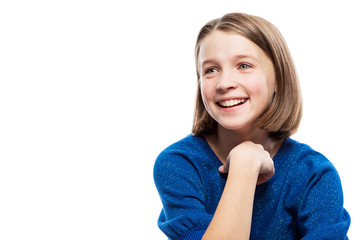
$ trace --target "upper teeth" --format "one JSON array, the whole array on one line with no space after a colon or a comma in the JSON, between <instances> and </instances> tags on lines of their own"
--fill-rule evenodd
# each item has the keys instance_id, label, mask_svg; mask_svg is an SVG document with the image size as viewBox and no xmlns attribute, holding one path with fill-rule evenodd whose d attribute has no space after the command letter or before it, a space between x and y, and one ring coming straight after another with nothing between
<instances>
[{"instance_id":1,"label":"upper teeth","mask_svg":"<svg viewBox=\"0 0 360 240\"><path fill-rule=\"evenodd\" d=\"M221 106L228 107L234 106L245 102L247 100L243 99L235 99L237 100L233 99L235 100L230 100L222 101L219 103Z\"/></svg>"}]
</instances>

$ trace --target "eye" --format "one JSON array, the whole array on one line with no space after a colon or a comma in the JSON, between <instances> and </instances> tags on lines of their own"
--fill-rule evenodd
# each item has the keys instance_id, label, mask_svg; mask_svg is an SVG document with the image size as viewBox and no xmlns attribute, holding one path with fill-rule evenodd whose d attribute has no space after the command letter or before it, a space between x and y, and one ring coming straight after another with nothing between
<instances>
[{"instance_id":1,"label":"eye","mask_svg":"<svg viewBox=\"0 0 360 240\"><path fill-rule=\"evenodd\" d=\"M212 67L213 68L209 68L205 70L205 74L209 74L218 72L218 70L217 69Z\"/></svg>"},{"instance_id":2,"label":"eye","mask_svg":"<svg viewBox=\"0 0 360 240\"><path fill-rule=\"evenodd\" d=\"M251 66L250 65L245 63L241 63L239 66L239 69L243 69L242 70L251 68Z\"/></svg>"}]
</instances>

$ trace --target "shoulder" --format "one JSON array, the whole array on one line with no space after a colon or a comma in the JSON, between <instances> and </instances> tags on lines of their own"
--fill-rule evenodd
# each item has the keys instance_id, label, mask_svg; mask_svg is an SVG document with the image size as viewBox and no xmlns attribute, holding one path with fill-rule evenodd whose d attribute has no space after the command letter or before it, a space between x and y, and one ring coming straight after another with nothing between
<instances>
[{"instance_id":1,"label":"shoulder","mask_svg":"<svg viewBox=\"0 0 360 240\"><path fill-rule=\"evenodd\" d=\"M194 134L190 134L180 140L172 144L163 150L160 155L163 154L178 152L178 153L183 152L191 152L195 149L201 147L202 144L204 140L203 138L192 135Z\"/></svg>"},{"instance_id":2,"label":"shoulder","mask_svg":"<svg viewBox=\"0 0 360 240\"><path fill-rule=\"evenodd\" d=\"M190 134L184 138L172 144L163 150L158 156L155 163L155 166L159 165L168 164L181 164L187 161L187 162L191 161L192 162L197 160L195 159L203 158L202 156L209 154L209 150L205 139Z\"/></svg>"},{"instance_id":3,"label":"shoulder","mask_svg":"<svg viewBox=\"0 0 360 240\"><path fill-rule=\"evenodd\" d=\"M293 165L295 165L298 170L305 170L313 172L317 172L322 170L331 169L335 169L332 163L321 153L315 150L308 145L297 141L292 139L287 139L284 143L285 148L288 148L288 156L292 161Z\"/></svg>"},{"instance_id":4,"label":"shoulder","mask_svg":"<svg viewBox=\"0 0 360 240\"><path fill-rule=\"evenodd\" d=\"M290 139L291 150L289 157L293 159L288 173L292 177L290 185L294 195L288 193L288 202L292 207L295 203L298 210L297 214L298 218L300 231L305 235L307 239L326 239L323 236L339 239L344 239L350 223L350 218L343 206L343 195L341 181L337 171L334 166L324 155L305 144Z\"/></svg>"},{"instance_id":5,"label":"shoulder","mask_svg":"<svg viewBox=\"0 0 360 240\"><path fill-rule=\"evenodd\" d=\"M290 186L303 196L301 199L306 199L306 195L312 192L312 194L318 194L325 198L327 195L326 191L332 190L331 191L338 200L342 198L342 189L340 177L336 169L329 159L319 152L311 148L309 145L290 139L288 142L290 148L288 156L287 164L286 164L288 180L290 180Z\"/></svg>"},{"instance_id":6,"label":"shoulder","mask_svg":"<svg viewBox=\"0 0 360 240\"><path fill-rule=\"evenodd\" d=\"M190 134L184 138L172 144L163 150L158 156L155 162L154 167L154 175L155 181L162 176L168 178L172 176L175 178L179 178L179 176L188 176L197 175L204 171L204 167L212 161L207 161L211 155L209 148L205 139Z\"/></svg>"}]
</instances>

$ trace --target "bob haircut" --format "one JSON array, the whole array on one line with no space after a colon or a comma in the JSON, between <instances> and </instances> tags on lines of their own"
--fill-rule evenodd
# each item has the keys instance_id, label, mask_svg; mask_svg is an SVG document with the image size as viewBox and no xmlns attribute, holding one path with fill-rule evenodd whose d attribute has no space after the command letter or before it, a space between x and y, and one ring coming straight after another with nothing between
<instances>
[{"instance_id":1,"label":"bob haircut","mask_svg":"<svg viewBox=\"0 0 360 240\"><path fill-rule=\"evenodd\" d=\"M195 56L197 76L197 93L192 132L194 135L203 136L216 132L217 128L217 123L208 113L202 101L200 85L199 60L199 51L203 39L215 30L238 34L248 39L257 45L271 60L275 69L276 89L273 99L265 111L259 117L255 122L256 126L268 132L270 137L276 139L286 139L296 132L300 124L302 113L302 100L300 86L294 64L285 40L277 28L272 24L264 19L259 17L241 13L229 13L218 19L214 19L203 26L198 35L195 48Z\"/></svg>"}]
</instances>

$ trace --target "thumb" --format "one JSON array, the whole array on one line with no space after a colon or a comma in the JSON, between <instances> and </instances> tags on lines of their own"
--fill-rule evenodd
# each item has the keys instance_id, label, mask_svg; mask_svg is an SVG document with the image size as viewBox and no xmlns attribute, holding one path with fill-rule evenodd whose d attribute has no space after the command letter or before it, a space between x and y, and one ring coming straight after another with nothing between
<instances>
[{"instance_id":1,"label":"thumb","mask_svg":"<svg viewBox=\"0 0 360 240\"><path fill-rule=\"evenodd\" d=\"M219 170L220 173L224 174L228 173L228 167L227 169L225 165L221 165L223 166L220 166L218 170Z\"/></svg>"}]
</instances>

